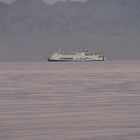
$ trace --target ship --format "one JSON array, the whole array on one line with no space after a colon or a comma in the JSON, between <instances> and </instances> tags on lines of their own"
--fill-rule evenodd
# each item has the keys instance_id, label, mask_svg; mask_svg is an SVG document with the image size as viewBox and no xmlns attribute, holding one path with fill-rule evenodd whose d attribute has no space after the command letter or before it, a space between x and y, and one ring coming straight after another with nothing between
<instances>
[{"instance_id":1,"label":"ship","mask_svg":"<svg viewBox=\"0 0 140 140\"><path fill-rule=\"evenodd\" d=\"M75 52L66 52L59 50L57 51L51 55L48 59L49 62L83 62L98 61L105 61L105 56L100 53L96 53L87 51Z\"/></svg>"}]
</instances>

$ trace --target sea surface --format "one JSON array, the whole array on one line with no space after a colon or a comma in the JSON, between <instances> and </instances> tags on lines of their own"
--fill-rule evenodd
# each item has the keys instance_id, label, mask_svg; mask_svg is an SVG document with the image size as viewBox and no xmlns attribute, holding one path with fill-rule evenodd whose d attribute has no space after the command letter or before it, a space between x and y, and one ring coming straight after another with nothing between
<instances>
[{"instance_id":1,"label":"sea surface","mask_svg":"<svg viewBox=\"0 0 140 140\"><path fill-rule=\"evenodd\" d=\"M140 140L140 61L108 61L104 62L63 63L33 62L10 62L0 63L0 140Z\"/></svg>"}]
</instances>

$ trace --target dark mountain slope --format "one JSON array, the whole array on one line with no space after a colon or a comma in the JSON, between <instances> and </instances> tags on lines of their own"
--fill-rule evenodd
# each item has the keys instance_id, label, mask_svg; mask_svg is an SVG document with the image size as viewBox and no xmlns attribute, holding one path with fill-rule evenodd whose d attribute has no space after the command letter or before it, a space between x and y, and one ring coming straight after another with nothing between
<instances>
[{"instance_id":1,"label":"dark mountain slope","mask_svg":"<svg viewBox=\"0 0 140 140\"><path fill-rule=\"evenodd\" d=\"M0 60L43 60L45 55L50 55L51 52L59 48L66 50L82 50L86 49L104 52L108 59L140 59L140 54L139 56L140 48L140 15L140 0L89 0L83 3L79 2L70 1L62 2L57 2L56 4L52 5L45 3L41 0L18 0L10 5L6 5L0 2L0 47Z\"/></svg>"},{"instance_id":2,"label":"dark mountain slope","mask_svg":"<svg viewBox=\"0 0 140 140\"><path fill-rule=\"evenodd\" d=\"M0 2L0 32L2 30L3 20L4 22L6 17L5 16L6 10L9 6L10 5Z\"/></svg>"},{"instance_id":3,"label":"dark mountain slope","mask_svg":"<svg viewBox=\"0 0 140 140\"><path fill-rule=\"evenodd\" d=\"M140 2L137 0L123 0L89 0L84 3L70 1L62 2L58 2L52 6L47 4L40 0L18 0L12 4L8 9L8 13L4 16L6 16L6 20L4 22L5 28L8 32L15 33L32 33L41 32L51 34L60 34L74 32L88 32L108 34L109 33L113 34L116 33L126 33L130 32L139 33L140 31L140 7L139 9Z\"/></svg>"}]
</instances>

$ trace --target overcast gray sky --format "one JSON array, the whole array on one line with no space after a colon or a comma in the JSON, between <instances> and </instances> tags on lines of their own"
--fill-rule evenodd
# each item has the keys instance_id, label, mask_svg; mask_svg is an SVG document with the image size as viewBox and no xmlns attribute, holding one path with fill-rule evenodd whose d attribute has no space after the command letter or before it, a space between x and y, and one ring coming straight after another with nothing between
<instances>
[{"instance_id":1,"label":"overcast gray sky","mask_svg":"<svg viewBox=\"0 0 140 140\"><path fill-rule=\"evenodd\" d=\"M52 4L53 3L57 2L58 1L66 1L64 0L42 0ZM1 1L6 3L10 3L16 0L0 0ZM72 0L75 1L82 1L82 2L87 0Z\"/></svg>"}]
</instances>

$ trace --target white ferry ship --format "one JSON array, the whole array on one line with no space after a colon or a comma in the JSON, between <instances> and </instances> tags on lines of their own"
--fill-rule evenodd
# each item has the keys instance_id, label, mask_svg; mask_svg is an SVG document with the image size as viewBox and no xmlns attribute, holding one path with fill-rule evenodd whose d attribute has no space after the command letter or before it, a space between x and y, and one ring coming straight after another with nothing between
<instances>
[{"instance_id":1,"label":"white ferry ship","mask_svg":"<svg viewBox=\"0 0 140 140\"><path fill-rule=\"evenodd\" d=\"M51 55L52 56L48 58L48 61L54 62L58 62L56 61L60 62L62 61L67 62L71 62L75 61L73 62L77 61L79 62L83 61L87 62L85 61L104 61L105 59L104 55L100 54L101 53L96 53L87 51L77 52L65 52L58 50L60 51L58 51Z\"/></svg>"}]
</instances>

